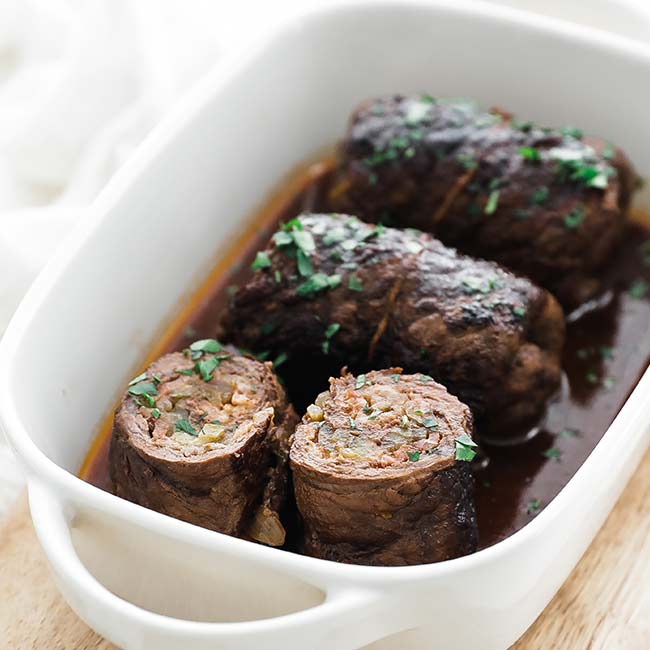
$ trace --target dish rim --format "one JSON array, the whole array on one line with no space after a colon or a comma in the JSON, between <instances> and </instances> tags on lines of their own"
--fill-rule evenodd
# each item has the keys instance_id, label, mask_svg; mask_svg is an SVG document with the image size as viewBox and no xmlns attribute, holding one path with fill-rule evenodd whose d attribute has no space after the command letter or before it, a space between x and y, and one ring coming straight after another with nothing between
<instances>
[{"instance_id":1,"label":"dish rim","mask_svg":"<svg viewBox=\"0 0 650 650\"><path fill-rule=\"evenodd\" d=\"M590 468L615 452L620 440L634 427L650 394L650 368L646 370L615 418L593 450L553 500L525 526L498 543L469 555L432 564L397 567L377 567L346 564L314 558L263 546L197 527L136 505L93 486L48 458L32 439L22 421L18 406L13 398L12 377L27 325L39 317L40 306L60 282L69 264L91 236L111 217L112 207L138 183L143 172L185 128L191 128L194 117L219 91L220 87L255 63L269 46L297 27L308 27L335 13L405 9L431 15L444 10L471 21L474 14L494 23L507 23L511 29L528 30L545 36L550 40L561 39L641 63L650 70L650 47L618 35L509 7L497 6L478 0L406 0L336 0L330 4L298 10L268 31L223 56L211 73L187 94L147 137L87 209L87 213L44 267L18 307L0 344L0 422L5 434L27 474L27 484L41 486L65 502L84 504L132 524L140 525L156 533L179 540L210 547L215 551L229 549L243 557L272 560L275 566L303 570L305 574L329 574L366 584L420 582L461 570L469 570L507 555L532 538L537 537L571 504L587 481Z\"/></svg>"}]
</instances>

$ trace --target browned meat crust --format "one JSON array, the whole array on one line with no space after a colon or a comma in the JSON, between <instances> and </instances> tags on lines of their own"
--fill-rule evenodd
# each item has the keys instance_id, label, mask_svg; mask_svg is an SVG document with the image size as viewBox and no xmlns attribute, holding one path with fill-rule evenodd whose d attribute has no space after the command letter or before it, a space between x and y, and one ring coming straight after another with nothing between
<instances>
[{"instance_id":1,"label":"browned meat crust","mask_svg":"<svg viewBox=\"0 0 650 650\"><path fill-rule=\"evenodd\" d=\"M456 448L471 450L472 419L469 409L442 386L421 375L402 375L399 367L355 376L348 374L330 381L330 392L321 394L309 409L296 431L290 454L296 500L304 525L304 551L309 555L343 562L377 565L405 565L435 562L475 552L477 544L477 526L473 500L473 483L468 461L456 460Z\"/></svg>"},{"instance_id":2,"label":"browned meat crust","mask_svg":"<svg viewBox=\"0 0 650 650\"><path fill-rule=\"evenodd\" d=\"M213 342L193 344L193 350L165 355L150 366L142 377L129 388L116 412L110 450L110 474L117 495L154 510L203 527L273 545L284 543L284 529L279 517L286 498L289 439L298 420L269 364L246 357L232 354Z\"/></svg>"},{"instance_id":3,"label":"browned meat crust","mask_svg":"<svg viewBox=\"0 0 650 650\"><path fill-rule=\"evenodd\" d=\"M340 151L337 179L330 196L333 209L355 214L366 220L416 227L436 234L445 244L456 246L465 253L494 260L529 277L554 292L565 305L574 307L599 289L595 271L606 262L621 237L626 211L636 177L624 153L600 140L583 138L577 129L550 130L515 120L505 113L480 111L472 102L435 100L427 95L405 97L397 95L366 102L355 111Z\"/></svg>"},{"instance_id":4,"label":"browned meat crust","mask_svg":"<svg viewBox=\"0 0 650 650\"><path fill-rule=\"evenodd\" d=\"M331 364L348 365L357 371L399 365L409 372L423 372L431 375L476 411L483 434L492 428L492 435L504 435L541 415L546 400L557 390L560 379L560 355L564 338L564 320L558 304L547 292L491 263L461 256L427 234L369 225L346 215L303 215L274 235L274 244L259 256L258 272L234 294L224 326L224 335L245 348L290 356L292 360L307 362L303 373L308 374L319 357L329 359Z\"/></svg>"}]
</instances>

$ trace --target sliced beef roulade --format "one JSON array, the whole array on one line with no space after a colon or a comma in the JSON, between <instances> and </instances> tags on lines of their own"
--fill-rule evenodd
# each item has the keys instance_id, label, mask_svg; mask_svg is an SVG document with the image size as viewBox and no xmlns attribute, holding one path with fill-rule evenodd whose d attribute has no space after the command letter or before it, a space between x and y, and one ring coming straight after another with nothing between
<instances>
[{"instance_id":1,"label":"sliced beef roulade","mask_svg":"<svg viewBox=\"0 0 650 650\"><path fill-rule=\"evenodd\" d=\"M195 342L185 353L168 354L156 361L130 385L115 415L110 451L110 473L116 494L146 507L210 529L276 546L284 543L284 530L280 517L287 490L287 468L289 439L297 418L269 363L231 353L213 339Z\"/></svg>"},{"instance_id":2,"label":"sliced beef roulade","mask_svg":"<svg viewBox=\"0 0 650 650\"><path fill-rule=\"evenodd\" d=\"M453 558L476 551L477 526L473 500L473 486L469 460L475 455L475 445L472 440L472 418L469 409L443 387L425 375L403 375L401 369L393 368L354 376L350 374L331 380L329 392L321 394L307 412L296 431L290 454L296 500L304 525L304 551L309 555L342 562L376 565L404 565L428 563Z\"/></svg>"}]
</instances>

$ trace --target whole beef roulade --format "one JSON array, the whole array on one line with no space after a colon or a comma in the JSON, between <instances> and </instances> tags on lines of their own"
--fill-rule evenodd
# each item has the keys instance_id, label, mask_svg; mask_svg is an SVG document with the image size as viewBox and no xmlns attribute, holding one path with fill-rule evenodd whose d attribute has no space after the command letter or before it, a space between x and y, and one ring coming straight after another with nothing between
<instances>
[{"instance_id":1,"label":"whole beef roulade","mask_svg":"<svg viewBox=\"0 0 650 650\"><path fill-rule=\"evenodd\" d=\"M473 458L475 445L471 439L472 421L470 410L442 386L424 375L403 375L398 367L355 376L348 374L330 381L330 392L322 393L310 407L296 431L290 454L296 500L304 527L303 551L309 555L342 562L376 565L406 565L436 562L475 552L477 545L477 526L473 500L473 482L468 460Z\"/></svg>"},{"instance_id":2,"label":"whole beef roulade","mask_svg":"<svg viewBox=\"0 0 650 650\"><path fill-rule=\"evenodd\" d=\"M233 353L211 338L194 343L186 352L164 355L132 382L116 412L110 450L110 475L117 495L154 510L206 528L276 546L283 544L285 534L280 515L286 498L289 439L298 420L270 364Z\"/></svg>"},{"instance_id":3,"label":"whole beef roulade","mask_svg":"<svg viewBox=\"0 0 650 650\"><path fill-rule=\"evenodd\" d=\"M553 130L512 119L507 113L482 111L472 102L457 100L437 100L427 95L409 96L395 95L363 103L352 115L348 132L340 148L337 179L330 195L332 209L353 213L364 219L420 228L468 254L491 259L527 276L555 293L565 305L574 306L597 292L596 270L606 262L621 236L630 197L636 177L627 158L620 151L601 140L585 138L576 128Z\"/></svg>"},{"instance_id":4,"label":"whole beef roulade","mask_svg":"<svg viewBox=\"0 0 650 650\"><path fill-rule=\"evenodd\" d=\"M298 381L311 374L320 357L329 360L331 367L349 366L355 372L398 365L408 372L423 372L434 377L474 410L481 435L506 436L537 419L544 410L546 400L557 390L561 378L560 358L564 337L564 321L560 307L549 293L491 263L462 256L425 233L369 225L347 215L303 215L282 227L274 236L272 247L258 254L254 276L235 292L221 332L241 347L286 358L303 369Z\"/></svg>"}]
</instances>

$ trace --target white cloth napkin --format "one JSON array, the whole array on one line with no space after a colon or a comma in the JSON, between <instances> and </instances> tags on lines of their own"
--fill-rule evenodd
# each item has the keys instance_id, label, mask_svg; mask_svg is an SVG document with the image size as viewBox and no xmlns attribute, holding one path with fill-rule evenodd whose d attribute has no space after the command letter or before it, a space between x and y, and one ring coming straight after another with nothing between
<instances>
[{"instance_id":1,"label":"white cloth napkin","mask_svg":"<svg viewBox=\"0 0 650 650\"><path fill-rule=\"evenodd\" d=\"M237 42L267 28L295 8L327 0L240 0L235 3L211 0L0 0L0 334L37 272L70 228L84 215L84 209L143 138L183 92ZM493 0L508 5L616 31L635 39L650 38L650 13L642 0ZM13 498L22 482L14 460L0 437L0 515Z\"/></svg>"}]
</instances>

